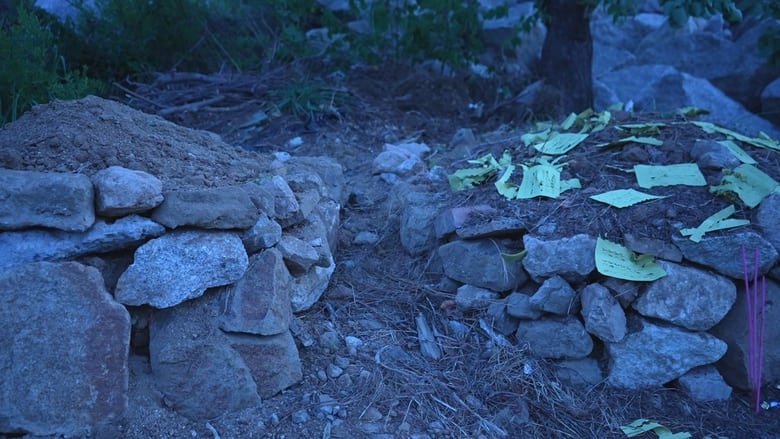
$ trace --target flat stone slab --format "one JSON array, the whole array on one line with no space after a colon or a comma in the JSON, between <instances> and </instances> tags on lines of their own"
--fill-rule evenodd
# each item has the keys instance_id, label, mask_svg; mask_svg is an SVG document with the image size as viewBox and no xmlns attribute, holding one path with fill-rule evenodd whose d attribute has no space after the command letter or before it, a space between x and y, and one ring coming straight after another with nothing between
<instances>
[{"instance_id":1,"label":"flat stone slab","mask_svg":"<svg viewBox=\"0 0 780 439\"><path fill-rule=\"evenodd\" d=\"M147 304L157 308L167 308L200 296L209 288L230 284L242 277L248 266L248 258L238 234L234 232L208 231L175 231L158 238L151 240L137 249L134 261L118 280L115 293L117 300L124 304L136 306Z\"/></svg>"}]
</instances>

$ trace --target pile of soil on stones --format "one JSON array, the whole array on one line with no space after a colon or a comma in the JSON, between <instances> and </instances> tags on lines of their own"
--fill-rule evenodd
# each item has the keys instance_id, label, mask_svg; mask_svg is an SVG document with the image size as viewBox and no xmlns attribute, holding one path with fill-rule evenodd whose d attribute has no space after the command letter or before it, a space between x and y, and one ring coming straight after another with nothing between
<instances>
[{"instance_id":1,"label":"pile of soil on stones","mask_svg":"<svg viewBox=\"0 0 780 439\"><path fill-rule=\"evenodd\" d=\"M398 239L399 189L372 174L372 162L385 144L411 140L427 143L433 150L426 160L450 173L488 151L498 156L508 148L517 162L533 156L519 138L533 128L520 119L532 113L528 109L496 102L496 83L482 83L470 75L444 78L421 69L397 67L356 69L337 81L350 98L339 111L317 114L314 121L283 114L247 127L246 121L275 102L268 90L257 86L245 92L256 104L231 110L205 107L196 112L168 112L166 117L180 125L211 130L223 137L183 130L166 121L97 99L53 103L36 109L0 130L0 167L90 173L115 164L144 170L162 178L168 187L225 185L249 180L267 168L273 153L334 157L343 165L351 196L342 213L336 271L327 291L313 308L296 316L294 326L304 371L304 381L255 407L211 420L191 421L166 408L152 381L147 357L137 352L131 355L130 407L123 425L124 437L209 438L453 438L457 437L568 438L624 438L619 427L640 418L652 418L676 432L689 431L693 437L780 438L780 416L772 410L754 414L739 391L728 402L698 403L672 387L629 392L606 387L570 388L558 382L547 362L529 357L522 347L493 347L478 326L479 314L456 315L439 307L454 296L438 287L442 272L431 255L409 257ZM667 187L652 191L669 197L641 204L622 211L588 199L591 194L633 186L634 176L623 171L637 164L668 164L690 161L689 150L695 141L709 136L691 124L669 124L656 136L665 142L660 148L641 145L601 149L594 146L617 137L611 126L568 153L563 178L579 177L584 189L563 193L558 199L507 200L497 194L491 182L467 191L452 193L445 179L409 181L441 193L442 205L489 204L503 215L521 219L530 232L554 237L586 232L620 242L626 233L666 240L683 224L691 228L730 202L709 193L706 187ZM420 355L414 318L422 312L436 328L455 318L469 328L468 337L446 339L443 359L433 362ZM778 152L748 149L762 168L779 181ZM480 119L469 108L477 101L499 109ZM366 244L353 240L360 231L376 232L378 241ZM358 337L364 344L353 353L341 341L347 336ZM620 122L657 120L658 116L623 114ZM474 141L464 142L454 134L465 127L474 131ZM157 111L165 105L143 106L143 100L133 99L140 109ZM753 212L738 206L737 217L751 219ZM148 102L160 95L147 88L142 97ZM704 171L708 182L718 181L717 171ZM190 84L189 95L200 85Z\"/></svg>"}]
</instances>

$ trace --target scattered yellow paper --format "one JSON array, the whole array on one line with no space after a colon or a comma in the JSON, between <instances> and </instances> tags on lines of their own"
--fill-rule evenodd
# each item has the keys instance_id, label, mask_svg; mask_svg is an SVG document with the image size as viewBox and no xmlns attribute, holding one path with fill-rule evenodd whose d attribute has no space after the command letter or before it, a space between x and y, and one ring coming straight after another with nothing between
<instances>
[{"instance_id":1,"label":"scattered yellow paper","mask_svg":"<svg viewBox=\"0 0 780 439\"><path fill-rule=\"evenodd\" d=\"M619 189L591 196L590 198L596 201L608 204L614 207L621 208L627 207L644 201L666 198L665 196L659 196L645 193L631 189Z\"/></svg>"},{"instance_id":2,"label":"scattered yellow paper","mask_svg":"<svg viewBox=\"0 0 780 439\"><path fill-rule=\"evenodd\" d=\"M717 142L729 149L729 151L743 163L748 164L757 164L757 162L746 152L733 141L731 140L721 140Z\"/></svg>"},{"instance_id":3,"label":"scattered yellow paper","mask_svg":"<svg viewBox=\"0 0 780 439\"><path fill-rule=\"evenodd\" d=\"M547 161L531 166L523 166L524 170L522 180L516 196L519 199L527 199L542 196L552 198L557 198L561 193L560 170Z\"/></svg>"},{"instance_id":4,"label":"scattered yellow paper","mask_svg":"<svg viewBox=\"0 0 780 439\"><path fill-rule=\"evenodd\" d=\"M510 200L517 198L518 189L517 185L509 181L509 177L510 178L515 169L515 165L509 165L504 171L501 177L496 181L495 185L499 193L503 196Z\"/></svg>"},{"instance_id":5,"label":"scattered yellow paper","mask_svg":"<svg viewBox=\"0 0 780 439\"><path fill-rule=\"evenodd\" d=\"M625 124L619 125L615 128L625 131L634 136L643 136L659 134L662 128L667 125L663 123L649 122L651 123L643 123Z\"/></svg>"},{"instance_id":6,"label":"scattered yellow paper","mask_svg":"<svg viewBox=\"0 0 780 439\"><path fill-rule=\"evenodd\" d=\"M622 245L612 242L598 237L595 252L596 269L603 275L615 278L634 281L652 281L660 278L666 276L665 270L657 263L651 255L638 255Z\"/></svg>"},{"instance_id":7,"label":"scattered yellow paper","mask_svg":"<svg viewBox=\"0 0 780 439\"><path fill-rule=\"evenodd\" d=\"M620 427L621 431L629 438L638 436L648 432L651 432L657 435L658 439L687 439L691 438L691 434L686 432L673 433L668 428L657 422L646 419L640 418L625 426Z\"/></svg>"},{"instance_id":8,"label":"scattered yellow paper","mask_svg":"<svg viewBox=\"0 0 780 439\"><path fill-rule=\"evenodd\" d=\"M727 195L734 192L745 204L751 208L758 206L763 198L775 191L779 186L778 182L773 179L768 175L752 165L746 164L742 164L730 171L724 171L724 176L719 185L710 187L710 192L720 195Z\"/></svg>"},{"instance_id":9,"label":"scattered yellow paper","mask_svg":"<svg viewBox=\"0 0 780 439\"><path fill-rule=\"evenodd\" d=\"M693 124L699 127L704 131L708 133L718 133L739 141L750 144L757 147L770 148L768 149L780 150L780 142L777 140L770 137L763 133L758 137L750 137L739 133L716 125L708 122L694 121Z\"/></svg>"},{"instance_id":10,"label":"scattered yellow paper","mask_svg":"<svg viewBox=\"0 0 780 439\"><path fill-rule=\"evenodd\" d=\"M644 137L630 136L625 138L619 139L609 142L607 142L596 145L597 148L603 148L608 147L619 146L630 143L638 143L659 146L664 143L660 140L656 139L652 137Z\"/></svg>"},{"instance_id":11,"label":"scattered yellow paper","mask_svg":"<svg viewBox=\"0 0 780 439\"><path fill-rule=\"evenodd\" d=\"M703 236L708 232L726 229L749 224L751 221L744 219L737 219L727 218L735 212L735 207L731 205L705 219L700 225L695 228L686 228L680 230L681 235L690 237L689 239L695 242L700 242Z\"/></svg>"},{"instance_id":12,"label":"scattered yellow paper","mask_svg":"<svg viewBox=\"0 0 780 439\"><path fill-rule=\"evenodd\" d=\"M582 133L560 133L555 135L551 135L545 142L534 144L534 148L538 151L544 154L557 155L561 155L566 153L575 147L588 137L588 134Z\"/></svg>"},{"instance_id":13,"label":"scattered yellow paper","mask_svg":"<svg viewBox=\"0 0 780 439\"><path fill-rule=\"evenodd\" d=\"M678 164L663 166L635 165L634 170L639 186L646 189L658 186L685 185L692 186L706 186L706 181L698 167L695 163Z\"/></svg>"}]
</instances>

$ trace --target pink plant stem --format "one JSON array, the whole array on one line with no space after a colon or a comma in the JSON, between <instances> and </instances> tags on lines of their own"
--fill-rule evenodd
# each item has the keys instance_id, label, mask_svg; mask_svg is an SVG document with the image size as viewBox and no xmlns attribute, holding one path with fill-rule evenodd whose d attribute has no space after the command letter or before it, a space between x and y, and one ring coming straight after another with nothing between
<instances>
[{"instance_id":1,"label":"pink plant stem","mask_svg":"<svg viewBox=\"0 0 780 439\"><path fill-rule=\"evenodd\" d=\"M748 272L746 251L743 245L741 249L745 287L746 298L748 351L747 354L747 360L748 378L753 398L754 411L758 412L760 407L760 365L755 364L758 356L757 321L756 304L758 293L758 254L757 250L755 251L752 289L751 287L750 272Z\"/></svg>"}]
</instances>

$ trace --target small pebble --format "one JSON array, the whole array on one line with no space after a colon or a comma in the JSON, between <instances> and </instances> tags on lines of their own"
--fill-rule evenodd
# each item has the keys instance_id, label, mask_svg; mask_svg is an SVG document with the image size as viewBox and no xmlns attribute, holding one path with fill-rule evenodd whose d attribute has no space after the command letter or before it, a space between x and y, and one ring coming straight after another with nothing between
<instances>
[{"instance_id":1,"label":"small pebble","mask_svg":"<svg viewBox=\"0 0 780 439\"><path fill-rule=\"evenodd\" d=\"M337 378L343 374L344 370L340 367L334 364L329 364L327 370L327 376L331 378Z\"/></svg>"},{"instance_id":2,"label":"small pebble","mask_svg":"<svg viewBox=\"0 0 780 439\"><path fill-rule=\"evenodd\" d=\"M320 381L327 381L327 379L328 377L326 371L321 369L317 371L317 376Z\"/></svg>"},{"instance_id":3,"label":"small pebble","mask_svg":"<svg viewBox=\"0 0 780 439\"><path fill-rule=\"evenodd\" d=\"M361 231L354 237L353 243L357 245L370 245L375 244L379 240L379 236L377 233L368 231Z\"/></svg>"},{"instance_id":4,"label":"small pebble","mask_svg":"<svg viewBox=\"0 0 780 439\"><path fill-rule=\"evenodd\" d=\"M309 421L310 417L307 411L303 409L293 412L292 417L292 422L298 424L300 424L305 423Z\"/></svg>"},{"instance_id":5,"label":"small pebble","mask_svg":"<svg viewBox=\"0 0 780 439\"><path fill-rule=\"evenodd\" d=\"M321 347L331 352L337 352L341 346L338 334L332 331L327 331L329 332L325 332L319 336L319 343Z\"/></svg>"},{"instance_id":6,"label":"small pebble","mask_svg":"<svg viewBox=\"0 0 780 439\"><path fill-rule=\"evenodd\" d=\"M350 365L350 361L347 357L337 355L334 360L334 364L339 367L343 369L348 367Z\"/></svg>"},{"instance_id":7,"label":"small pebble","mask_svg":"<svg viewBox=\"0 0 780 439\"><path fill-rule=\"evenodd\" d=\"M353 385L353 381L350 375L348 374L344 374L339 377L338 376L337 383L338 383L340 387L347 389L351 388Z\"/></svg>"}]
</instances>

